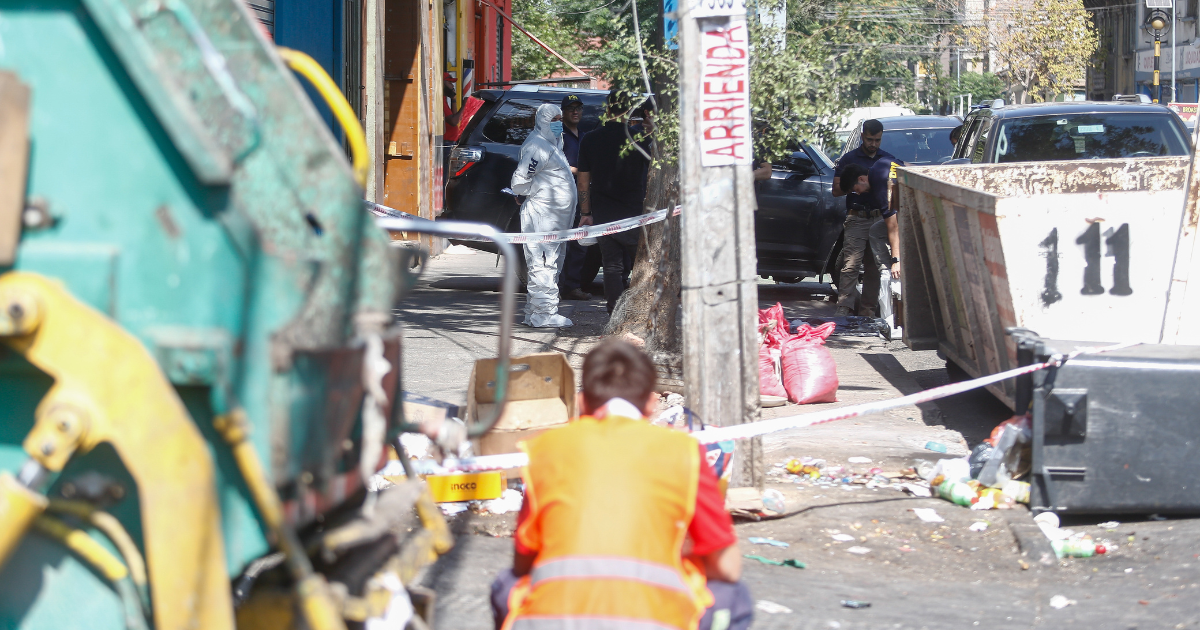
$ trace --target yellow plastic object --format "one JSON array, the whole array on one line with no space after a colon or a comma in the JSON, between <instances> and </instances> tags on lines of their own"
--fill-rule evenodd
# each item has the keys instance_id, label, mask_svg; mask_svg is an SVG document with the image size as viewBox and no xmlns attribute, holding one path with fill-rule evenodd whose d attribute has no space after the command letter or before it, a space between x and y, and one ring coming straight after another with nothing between
<instances>
[{"instance_id":1,"label":"yellow plastic object","mask_svg":"<svg viewBox=\"0 0 1200 630\"><path fill-rule=\"evenodd\" d=\"M306 78L324 99L346 134L346 138L351 150L355 180L364 187L370 167L370 157L366 142L365 133L351 106L336 84L316 61L304 53L279 46L276 50L291 69Z\"/></svg>"},{"instance_id":2,"label":"yellow plastic object","mask_svg":"<svg viewBox=\"0 0 1200 630\"><path fill-rule=\"evenodd\" d=\"M314 574L309 559L294 532L286 524L281 502L274 488L266 476L257 453L249 440L249 427L243 410L238 409L215 419L214 426L229 445L240 472L253 498L260 515L279 548L285 554L288 567L295 581L302 614L310 630L344 630L345 626L339 608L322 576Z\"/></svg>"},{"instance_id":3,"label":"yellow plastic object","mask_svg":"<svg viewBox=\"0 0 1200 630\"><path fill-rule=\"evenodd\" d=\"M18 335L0 336L0 340L56 381L35 411L35 424L24 442L25 450L47 470L60 470L74 453L85 453L104 441L113 447L137 485L153 612L157 628L233 629L232 602L225 562L212 459L207 445L153 357L139 341L103 315L75 299L58 282L33 273L11 272L0 275L0 330L18 330ZM38 325L13 326L11 304L38 304ZM13 523L3 522L1 539L12 536Z\"/></svg>"},{"instance_id":4,"label":"yellow plastic object","mask_svg":"<svg viewBox=\"0 0 1200 630\"><path fill-rule=\"evenodd\" d=\"M435 502L454 502L474 500L488 500L500 497L504 489L505 480L503 474L499 472L484 472L484 473L444 475L439 476L431 475L425 478Z\"/></svg>"},{"instance_id":5,"label":"yellow plastic object","mask_svg":"<svg viewBox=\"0 0 1200 630\"><path fill-rule=\"evenodd\" d=\"M36 518L46 509L47 501L45 497L30 490L21 484L9 472L0 472L0 566L2 566Z\"/></svg>"},{"instance_id":6,"label":"yellow plastic object","mask_svg":"<svg viewBox=\"0 0 1200 630\"><path fill-rule=\"evenodd\" d=\"M49 503L49 511L57 513L69 514L87 522L105 534L122 555L131 580L134 584L140 587L147 584L145 562L135 543L126 530L116 518L85 501L60 499L51 499Z\"/></svg>"},{"instance_id":7,"label":"yellow plastic object","mask_svg":"<svg viewBox=\"0 0 1200 630\"><path fill-rule=\"evenodd\" d=\"M129 575L127 568L121 561L83 531L71 527L59 520L48 516L40 516L35 520L34 525L37 530L61 542L95 568L107 579L113 582L121 580Z\"/></svg>"}]
</instances>

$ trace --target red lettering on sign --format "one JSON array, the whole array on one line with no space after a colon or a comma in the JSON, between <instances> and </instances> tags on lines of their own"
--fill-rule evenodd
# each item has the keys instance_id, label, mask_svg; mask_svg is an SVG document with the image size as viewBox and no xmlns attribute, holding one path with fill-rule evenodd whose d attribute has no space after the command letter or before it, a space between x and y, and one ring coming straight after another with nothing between
<instances>
[{"instance_id":1,"label":"red lettering on sign","mask_svg":"<svg viewBox=\"0 0 1200 630\"><path fill-rule=\"evenodd\" d=\"M739 80L735 82L731 81L716 82L708 81L704 81L704 94L710 94L720 95L727 94L739 94L745 91L745 81Z\"/></svg>"}]
</instances>

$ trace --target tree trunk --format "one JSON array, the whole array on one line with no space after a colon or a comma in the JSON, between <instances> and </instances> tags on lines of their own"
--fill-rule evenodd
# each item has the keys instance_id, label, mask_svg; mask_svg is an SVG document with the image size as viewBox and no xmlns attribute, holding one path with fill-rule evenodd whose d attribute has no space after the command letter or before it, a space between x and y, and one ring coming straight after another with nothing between
<instances>
[{"instance_id":1,"label":"tree trunk","mask_svg":"<svg viewBox=\"0 0 1200 630\"><path fill-rule=\"evenodd\" d=\"M679 323L681 300L681 249L679 216L670 216L664 221L647 226L643 230L631 275L630 286L620 297L604 330L605 336L631 334L645 341L645 349L658 368L660 389L682 393L682 339ZM680 202L678 167L674 159L664 161L659 143L652 144L654 163L648 176L647 191L643 206L647 212L665 208L675 208ZM670 96L669 79L655 74L651 79L659 108L670 112L677 105ZM652 39L657 48L665 49L665 39L662 3L659 3L659 14Z\"/></svg>"}]
</instances>

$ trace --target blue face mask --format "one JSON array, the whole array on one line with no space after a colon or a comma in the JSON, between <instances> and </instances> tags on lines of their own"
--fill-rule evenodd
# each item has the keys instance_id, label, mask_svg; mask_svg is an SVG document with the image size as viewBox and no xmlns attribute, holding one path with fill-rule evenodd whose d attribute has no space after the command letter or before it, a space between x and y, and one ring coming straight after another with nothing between
<instances>
[{"instance_id":1,"label":"blue face mask","mask_svg":"<svg viewBox=\"0 0 1200 630\"><path fill-rule=\"evenodd\" d=\"M563 134L563 123L560 121L552 121L550 124L550 129L557 138Z\"/></svg>"}]
</instances>

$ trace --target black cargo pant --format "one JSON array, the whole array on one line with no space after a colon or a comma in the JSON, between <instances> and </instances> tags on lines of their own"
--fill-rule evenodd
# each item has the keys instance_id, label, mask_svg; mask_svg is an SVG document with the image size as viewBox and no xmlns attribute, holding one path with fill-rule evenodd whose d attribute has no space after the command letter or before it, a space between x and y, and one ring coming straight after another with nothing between
<instances>
[{"instance_id":1,"label":"black cargo pant","mask_svg":"<svg viewBox=\"0 0 1200 630\"><path fill-rule=\"evenodd\" d=\"M628 231L600 237L598 245L601 253L604 272L604 292L607 303L607 311L611 314L620 295L628 288L630 275L634 259L640 239L641 229L636 228Z\"/></svg>"}]
</instances>

